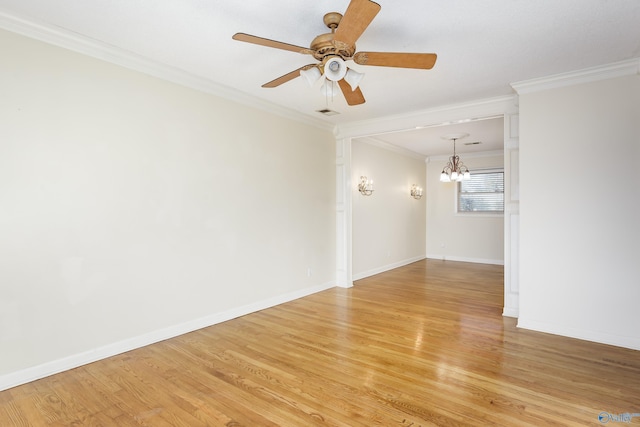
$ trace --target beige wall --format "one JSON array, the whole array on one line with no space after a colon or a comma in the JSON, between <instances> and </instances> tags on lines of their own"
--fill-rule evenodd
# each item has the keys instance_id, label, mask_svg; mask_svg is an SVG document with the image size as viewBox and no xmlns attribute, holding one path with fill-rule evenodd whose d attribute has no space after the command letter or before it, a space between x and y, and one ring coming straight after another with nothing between
<instances>
[{"instance_id":1,"label":"beige wall","mask_svg":"<svg viewBox=\"0 0 640 427\"><path fill-rule=\"evenodd\" d=\"M354 279L361 278L425 258L425 198L417 200L409 196L412 183L425 188L425 163L423 158L401 153L375 144L367 138L353 140L351 148L352 196L352 233L353 249L352 262ZM374 193L370 196L362 196L357 189L357 185L362 174L374 180Z\"/></svg>"},{"instance_id":2,"label":"beige wall","mask_svg":"<svg viewBox=\"0 0 640 427\"><path fill-rule=\"evenodd\" d=\"M0 387L145 343L335 285L335 145L332 133L10 33L0 31L0 336Z\"/></svg>"},{"instance_id":3,"label":"beige wall","mask_svg":"<svg viewBox=\"0 0 640 427\"><path fill-rule=\"evenodd\" d=\"M447 163L447 158L442 158L430 158L427 164L427 183L426 190L427 212L427 228L426 251L429 258L496 264L504 264L504 215L456 214L456 183L443 183L439 181L442 168ZM472 156L463 156L463 161L471 171L489 168L503 168L503 155L494 155Z\"/></svg>"},{"instance_id":4,"label":"beige wall","mask_svg":"<svg viewBox=\"0 0 640 427\"><path fill-rule=\"evenodd\" d=\"M520 307L519 326L574 337L640 349L640 282L638 204L640 197L640 180L637 173L640 162L640 75L628 76L523 94L520 98Z\"/></svg>"}]
</instances>

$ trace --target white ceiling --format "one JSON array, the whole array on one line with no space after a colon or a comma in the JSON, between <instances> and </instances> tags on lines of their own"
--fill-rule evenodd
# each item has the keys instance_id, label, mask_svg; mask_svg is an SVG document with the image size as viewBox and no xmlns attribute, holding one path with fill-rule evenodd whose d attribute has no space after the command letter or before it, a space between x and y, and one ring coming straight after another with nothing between
<instances>
[{"instance_id":1,"label":"white ceiling","mask_svg":"<svg viewBox=\"0 0 640 427\"><path fill-rule=\"evenodd\" d=\"M512 94L511 83L640 57L640 0L446 0L379 0L381 11L357 42L358 51L425 52L439 54L433 70L420 70L350 65L367 75L360 84L367 103L349 107L341 96L327 101L317 88L309 88L303 78L297 78L276 88L261 88L262 84L306 64L315 62L311 56L234 41L231 37L236 31L306 47L316 35L328 32L321 18L329 11L344 12L350 0L301 1L297 0L246 1L198 0L0 0L0 13L64 31L139 55L157 63L172 66L199 77L332 124L339 124L405 114L414 111ZM445 134L462 131L472 134L464 142L481 140L484 145L467 147L461 144L461 150L488 149L494 138L490 130L503 125L485 120L457 125L455 129L432 128L375 137L424 154L440 154L424 148L424 140L436 140L448 150L451 144L439 137ZM315 111L327 107L341 114L327 117Z\"/></svg>"}]
</instances>

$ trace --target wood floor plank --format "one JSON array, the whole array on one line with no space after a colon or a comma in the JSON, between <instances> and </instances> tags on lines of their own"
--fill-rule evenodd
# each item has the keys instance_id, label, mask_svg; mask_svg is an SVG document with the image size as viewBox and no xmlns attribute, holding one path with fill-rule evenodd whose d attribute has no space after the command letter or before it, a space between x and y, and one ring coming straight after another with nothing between
<instances>
[{"instance_id":1,"label":"wood floor plank","mask_svg":"<svg viewBox=\"0 0 640 427\"><path fill-rule=\"evenodd\" d=\"M514 319L502 317L502 266L426 260L357 281L352 289L335 288L1 392L0 393L0 426L350 426L529 426L552 425L567 426L600 425L598 414L640 413L640 352L632 350L519 329ZM640 424L640 416L630 424Z\"/></svg>"}]
</instances>

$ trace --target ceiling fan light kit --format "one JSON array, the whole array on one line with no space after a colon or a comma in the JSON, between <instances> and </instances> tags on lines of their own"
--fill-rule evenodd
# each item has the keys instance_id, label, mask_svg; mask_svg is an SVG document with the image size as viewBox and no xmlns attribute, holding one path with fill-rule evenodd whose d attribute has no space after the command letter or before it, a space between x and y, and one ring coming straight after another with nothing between
<instances>
[{"instance_id":1,"label":"ceiling fan light kit","mask_svg":"<svg viewBox=\"0 0 640 427\"><path fill-rule=\"evenodd\" d=\"M349 106L364 104L365 100L359 86L364 74L347 67L345 60L353 60L357 65L423 69L431 69L435 64L437 55L433 53L366 52L356 52L356 42L370 24L381 9L380 5L370 0L351 0L344 15L337 12L331 12L324 15L323 22L332 31L315 37L308 48L303 47L238 32L231 38L235 40L312 56L317 60L320 64L308 64L264 84L264 88L274 88L299 76L303 76L311 86L323 76L332 82L337 82ZM321 90L326 96L327 86L325 81Z\"/></svg>"}]
</instances>

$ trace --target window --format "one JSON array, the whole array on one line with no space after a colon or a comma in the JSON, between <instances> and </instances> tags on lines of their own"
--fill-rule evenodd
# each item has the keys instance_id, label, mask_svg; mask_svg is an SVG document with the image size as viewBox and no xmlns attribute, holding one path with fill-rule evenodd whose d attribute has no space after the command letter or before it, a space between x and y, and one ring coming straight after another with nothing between
<instances>
[{"instance_id":1,"label":"window","mask_svg":"<svg viewBox=\"0 0 640 427\"><path fill-rule=\"evenodd\" d=\"M458 182L457 212L461 213L470 213L474 212L483 213L504 213L504 174L503 170L486 170L488 171L473 172L469 180Z\"/></svg>"}]
</instances>

